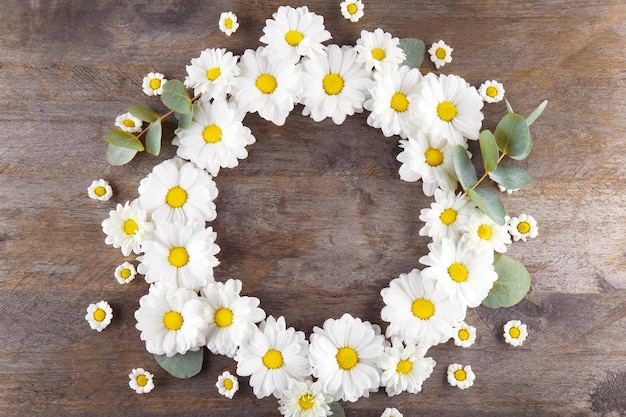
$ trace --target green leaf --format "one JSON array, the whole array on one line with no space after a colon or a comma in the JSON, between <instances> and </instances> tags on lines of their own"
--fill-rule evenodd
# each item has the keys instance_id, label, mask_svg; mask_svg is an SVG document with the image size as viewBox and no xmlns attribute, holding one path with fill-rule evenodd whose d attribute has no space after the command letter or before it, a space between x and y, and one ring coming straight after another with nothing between
<instances>
[{"instance_id":1,"label":"green leaf","mask_svg":"<svg viewBox=\"0 0 626 417\"><path fill-rule=\"evenodd\" d=\"M337 402L333 402L328 404L330 408L331 414L332 417L345 417L345 413L341 405Z\"/></svg>"},{"instance_id":2,"label":"green leaf","mask_svg":"<svg viewBox=\"0 0 626 417\"><path fill-rule=\"evenodd\" d=\"M491 131L485 130L480 133L479 140L480 148L484 166L486 172L491 172L495 170L498 165L499 153L495 138Z\"/></svg>"},{"instance_id":3,"label":"green leaf","mask_svg":"<svg viewBox=\"0 0 626 417\"><path fill-rule=\"evenodd\" d=\"M106 152L108 162L112 165L117 166L123 165L127 163L132 160L138 151L131 149L116 146L112 144L108 144L107 153Z\"/></svg>"},{"instance_id":4,"label":"green leaf","mask_svg":"<svg viewBox=\"0 0 626 417\"><path fill-rule=\"evenodd\" d=\"M190 112L192 108L192 105L189 92L181 81L175 79L169 80L164 84L163 93L161 96L161 101L170 109L179 113L186 114Z\"/></svg>"},{"instance_id":5,"label":"green leaf","mask_svg":"<svg viewBox=\"0 0 626 417\"><path fill-rule=\"evenodd\" d=\"M180 113L176 112L174 114L179 123L178 124L180 128L188 128L191 123L193 119L193 107L192 105L192 110L189 112L185 114Z\"/></svg>"},{"instance_id":6,"label":"green leaf","mask_svg":"<svg viewBox=\"0 0 626 417\"><path fill-rule=\"evenodd\" d=\"M475 169L470 160L466 150L461 145L457 145L454 150L454 166L456 174L463 189L465 190L472 187L477 181L477 175Z\"/></svg>"},{"instance_id":7,"label":"green leaf","mask_svg":"<svg viewBox=\"0 0 626 417\"><path fill-rule=\"evenodd\" d=\"M495 131L495 140L500 150L512 158L517 160L521 160L527 157L532 147L532 140L528 125L523 117L517 114L511 113L507 113L498 124Z\"/></svg>"},{"instance_id":8,"label":"green leaf","mask_svg":"<svg viewBox=\"0 0 626 417\"><path fill-rule=\"evenodd\" d=\"M533 122L542 114L548 103L548 100L544 100L526 119L526 122L528 126L532 125Z\"/></svg>"},{"instance_id":9,"label":"green leaf","mask_svg":"<svg viewBox=\"0 0 626 417\"><path fill-rule=\"evenodd\" d=\"M157 156L160 152L161 146L162 133L162 129L161 120L157 119L154 123L151 124L146 133L145 142L146 146L146 150L149 154Z\"/></svg>"},{"instance_id":10,"label":"green leaf","mask_svg":"<svg viewBox=\"0 0 626 417\"><path fill-rule=\"evenodd\" d=\"M507 111L510 113L514 113L514 111L511 105L505 97L506 108L507 106Z\"/></svg>"},{"instance_id":11,"label":"green leaf","mask_svg":"<svg viewBox=\"0 0 626 417\"><path fill-rule=\"evenodd\" d=\"M502 254L496 254L494 261L494 265L498 278L494 284L487 297L483 300L482 305L492 309L503 307L505 308L513 306L520 302L526 295L530 289L531 280L530 275L525 267L520 262Z\"/></svg>"},{"instance_id":12,"label":"green leaf","mask_svg":"<svg viewBox=\"0 0 626 417\"><path fill-rule=\"evenodd\" d=\"M166 355L154 355L155 359L159 365L171 375L178 378L189 378L199 373L201 370L203 362L203 356L204 350L203 348L196 351L189 351L183 355L177 354L171 357L167 357Z\"/></svg>"},{"instance_id":13,"label":"green leaf","mask_svg":"<svg viewBox=\"0 0 626 417\"><path fill-rule=\"evenodd\" d=\"M471 198L478 208L500 225L505 225L505 210L503 204L497 196L488 190L479 187L475 189L466 189L467 195Z\"/></svg>"},{"instance_id":14,"label":"green leaf","mask_svg":"<svg viewBox=\"0 0 626 417\"><path fill-rule=\"evenodd\" d=\"M419 68L424 58L425 52L425 45L423 41L419 39L415 38L402 38L399 43L399 47L404 51L406 57L402 65L406 65L410 68Z\"/></svg>"},{"instance_id":15,"label":"green leaf","mask_svg":"<svg viewBox=\"0 0 626 417\"><path fill-rule=\"evenodd\" d=\"M128 108L129 113L141 120L148 123L152 123L159 119L160 115L152 110L144 106L140 105L134 105Z\"/></svg>"},{"instance_id":16,"label":"green leaf","mask_svg":"<svg viewBox=\"0 0 626 417\"><path fill-rule=\"evenodd\" d=\"M513 166L508 166L502 165L490 174L490 178L507 189L512 190L521 188L527 185L532 181L532 177L530 173L524 169Z\"/></svg>"},{"instance_id":17,"label":"green leaf","mask_svg":"<svg viewBox=\"0 0 626 417\"><path fill-rule=\"evenodd\" d=\"M104 140L113 145L124 148L132 149L138 151L143 151L144 147L137 137L132 134L128 132L123 131L119 129L114 129L105 134Z\"/></svg>"}]
</instances>

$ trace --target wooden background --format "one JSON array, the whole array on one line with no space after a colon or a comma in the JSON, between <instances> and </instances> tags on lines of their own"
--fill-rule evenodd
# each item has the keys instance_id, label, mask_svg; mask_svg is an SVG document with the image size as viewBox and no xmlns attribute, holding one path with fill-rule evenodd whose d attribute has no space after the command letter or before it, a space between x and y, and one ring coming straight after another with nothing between
<instances>
[{"instance_id":1,"label":"wooden background","mask_svg":"<svg viewBox=\"0 0 626 417\"><path fill-rule=\"evenodd\" d=\"M158 100L142 95L141 78L153 69L182 80L189 60L208 47L225 47L237 54L257 46L264 24L282 1L133 1L5 0L0 4L0 306L0 416L278 416L275 399L255 400L245 378L234 401L219 396L213 384L221 371L235 369L234 360L207 355L207 368L191 380L176 380L160 369L139 339L133 314L148 286L141 278L123 287L113 277L113 269L124 260L120 252L105 244L100 224L116 203L137 198L137 185L156 163L175 154L169 143L159 158L142 155L121 169L107 165L102 137L130 104L141 103L162 110ZM469 312L466 321L478 328L478 343L467 350L444 344L429 351L438 364L419 395L404 394L389 399L382 391L358 402L344 404L347 416L378 417L386 407L396 407L407 416L626 416L626 248L626 84L626 7L623 0L456 1L452 0L396 1L366 0L365 16L358 24L343 20L336 1L312 0L307 6L322 15L337 44L354 44L361 30L381 27L399 37L419 37L428 44L443 39L454 48L453 61L439 72L459 74L476 87L488 78L503 81L509 101L519 113L528 114L544 99L550 99L548 110L531 128L536 142L530 158L521 164L536 177L532 187L503 199L510 214L530 213L539 221L539 238L510 246L509 253L527 266L533 279L529 296L516 307L494 311L480 307ZM418 236L420 210L432 202L421 194L421 185L398 180L397 142L366 126L366 114L354 116L338 129L330 120L318 124L300 115L299 105L282 128L251 115L245 121L258 140L238 169L222 171L216 179L220 192L215 228L222 251L216 277L242 279L245 294L257 296L268 314L286 316L288 324L309 333L314 325L346 312L381 325L379 291L401 273L409 272L426 252L427 240ZM91 330L84 319L87 304L106 299L114 306L114 322L102 334ZM445 374L448 363L470 364L478 377L474 386L465 392L447 385ZM137 396L127 385L127 373L136 366L155 372L156 388L150 395ZM521 349L502 342L501 326L511 318L528 323L531 336ZM116 190L113 200L103 203L88 199L85 188L98 177L108 179ZM229 39L217 29L218 13L230 10L238 14L242 28ZM485 128L493 129L506 108L503 103L485 106ZM435 71L431 63L424 62L422 72Z\"/></svg>"}]
</instances>

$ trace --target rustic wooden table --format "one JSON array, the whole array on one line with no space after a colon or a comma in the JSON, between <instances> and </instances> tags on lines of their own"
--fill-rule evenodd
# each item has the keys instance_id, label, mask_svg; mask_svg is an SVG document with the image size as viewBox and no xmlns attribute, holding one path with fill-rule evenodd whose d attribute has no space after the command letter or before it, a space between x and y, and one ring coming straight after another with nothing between
<instances>
[{"instance_id":1,"label":"rustic wooden table","mask_svg":"<svg viewBox=\"0 0 626 417\"><path fill-rule=\"evenodd\" d=\"M161 109L159 102L141 93L141 77L154 70L182 80L189 60L206 47L224 47L238 54L257 45L265 21L282 3L278 1L34 1L4 0L0 6L0 103L2 126L0 149L0 415L93 416L278 416L275 399L256 400L244 377L235 401L219 396L214 386L218 374L236 368L233 360L209 355L202 374L188 380L176 380L159 368L140 340L133 314L148 285L141 279L123 287L114 280L112 270L125 258L105 243L100 224L116 203L137 198L137 185L155 163L176 153L168 139L160 158L143 155L122 168L107 164L103 136L130 104L141 103ZM354 44L362 29L382 28L399 37L419 37L428 44L443 39L454 48L453 61L439 72L459 74L475 86L490 78L504 82L507 96L519 113L527 114L544 99L551 100L547 112L531 127L536 142L530 158L521 164L535 175L533 186L503 199L511 215L527 212L539 220L539 238L510 246L509 253L526 264L532 276L532 288L526 299L511 309L491 310L481 307L469 311L466 321L478 328L478 342L467 350L444 344L428 352L439 363L419 394L388 398L383 392L344 406L347 416L379 416L386 407L396 407L407 416L573 416L626 414L626 272L626 123L626 6L622 0L481 1L459 2L451 0L397 1L366 0L365 17L356 24L342 19L338 1L311 0L308 8L323 15L336 44ZM366 114L355 115L339 128L331 122L314 123L297 108L281 128L252 115L245 120L258 141L238 168L219 173L218 219L213 223L222 251L216 277L242 279L245 293L258 297L268 314L287 317L288 324L309 333L315 325L346 312L380 324L381 290L393 278L416 267L429 241L419 236L419 210L432 202L421 194L421 186L398 180L397 142L366 126ZM114 307L114 322L102 334L91 330L83 318L87 304L105 299ZM472 365L478 378L471 389L462 391L446 384L446 366L453 361ZM508 346L500 336L503 323L518 318L530 326L530 337L521 349ZM141 366L154 372L157 388L141 397L127 387L129 370ZM105 204L87 198L86 187L97 177L111 181L116 196ZM220 11L236 11L242 27L229 39L216 28ZM503 103L485 106L484 127L492 129L507 109ZM435 71L431 63L423 62L421 72Z\"/></svg>"}]
</instances>

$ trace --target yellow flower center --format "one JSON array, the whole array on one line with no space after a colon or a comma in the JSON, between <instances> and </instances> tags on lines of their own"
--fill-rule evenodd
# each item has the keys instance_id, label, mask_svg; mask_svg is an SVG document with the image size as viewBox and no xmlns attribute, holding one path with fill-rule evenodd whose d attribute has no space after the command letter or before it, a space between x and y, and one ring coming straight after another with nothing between
<instances>
[{"instance_id":1,"label":"yellow flower center","mask_svg":"<svg viewBox=\"0 0 626 417\"><path fill-rule=\"evenodd\" d=\"M215 67L208 69L206 72L206 76L208 80L213 81L220 77L221 73L221 71L220 67Z\"/></svg>"},{"instance_id":2,"label":"yellow flower center","mask_svg":"<svg viewBox=\"0 0 626 417\"><path fill-rule=\"evenodd\" d=\"M497 88L496 88L492 86L487 87L487 88L485 92L488 97L492 97L492 98L497 96L498 92Z\"/></svg>"},{"instance_id":3,"label":"yellow flower center","mask_svg":"<svg viewBox=\"0 0 626 417\"><path fill-rule=\"evenodd\" d=\"M157 78L152 78L149 83L149 87L153 90L156 90L160 88L161 84L161 80Z\"/></svg>"},{"instance_id":4,"label":"yellow flower center","mask_svg":"<svg viewBox=\"0 0 626 417\"><path fill-rule=\"evenodd\" d=\"M189 260L189 256L187 251L185 247L175 247L169 250L168 260L172 266L177 267L182 267L187 264Z\"/></svg>"},{"instance_id":5,"label":"yellow flower center","mask_svg":"<svg viewBox=\"0 0 626 417\"><path fill-rule=\"evenodd\" d=\"M285 40L289 45L293 46L297 46L303 40L304 36L301 32L294 30L289 30L285 35Z\"/></svg>"},{"instance_id":6,"label":"yellow flower center","mask_svg":"<svg viewBox=\"0 0 626 417\"><path fill-rule=\"evenodd\" d=\"M491 238L492 234L492 229L489 225L485 224L481 224L478 228L477 233L479 237L483 240L488 240Z\"/></svg>"},{"instance_id":7,"label":"yellow flower center","mask_svg":"<svg viewBox=\"0 0 626 417\"><path fill-rule=\"evenodd\" d=\"M469 274L467 268L463 264L459 263L452 263L448 268L448 273L453 281L460 283L467 280Z\"/></svg>"},{"instance_id":8,"label":"yellow flower center","mask_svg":"<svg viewBox=\"0 0 626 417\"><path fill-rule=\"evenodd\" d=\"M130 128L135 127L135 122L133 120L129 119L124 119L122 122L123 125Z\"/></svg>"},{"instance_id":9,"label":"yellow flower center","mask_svg":"<svg viewBox=\"0 0 626 417\"><path fill-rule=\"evenodd\" d=\"M166 313L163 318L163 323L166 328L171 331L175 331L180 330L182 326L184 321L182 314L176 311L171 310Z\"/></svg>"},{"instance_id":10,"label":"yellow flower center","mask_svg":"<svg viewBox=\"0 0 626 417\"><path fill-rule=\"evenodd\" d=\"M509 331L509 334L511 337L516 339L520 337L521 333L520 329L516 327L511 327Z\"/></svg>"},{"instance_id":11,"label":"yellow flower center","mask_svg":"<svg viewBox=\"0 0 626 417\"><path fill-rule=\"evenodd\" d=\"M143 374L141 374L136 377L136 380L135 380L138 386L143 387L147 385L148 383L148 378Z\"/></svg>"},{"instance_id":12,"label":"yellow flower center","mask_svg":"<svg viewBox=\"0 0 626 417\"><path fill-rule=\"evenodd\" d=\"M469 339L470 338L470 334L468 330L463 328L464 329L459 329L458 333L457 334L458 338L462 341L465 341Z\"/></svg>"},{"instance_id":13,"label":"yellow flower center","mask_svg":"<svg viewBox=\"0 0 626 417\"><path fill-rule=\"evenodd\" d=\"M131 275L131 271L129 268L125 268L120 271L120 276L124 279L128 279Z\"/></svg>"},{"instance_id":14,"label":"yellow flower center","mask_svg":"<svg viewBox=\"0 0 626 417\"><path fill-rule=\"evenodd\" d=\"M444 154L438 149L433 148L429 148L425 153L424 155L425 157L426 163L432 167L434 167L438 166L442 164L444 159Z\"/></svg>"},{"instance_id":15,"label":"yellow flower center","mask_svg":"<svg viewBox=\"0 0 626 417\"><path fill-rule=\"evenodd\" d=\"M311 394L307 393L308 394L301 395L298 400L298 404L301 409L306 410L311 409L314 405L314 398Z\"/></svg>"},{"instance_id":16,"label":"yellow flower center","mask_svg":"<svg viewBox=\"0 0 626 417\"><path fill-rule=\"evenodd\" d=\"M437 115L442 121L449 122L454 119L457 113L457 110L454 104L448 101L444 101L439 103L437 107Z\"/></svg>"},{"instance_id":17,"label":"yellow flower center","mask_svg":"<svg viewBox=\"0 0 626 417\"><path fill-rule=\"evenodd\" d=\"M123 227L124 233L127 235L135 235L139 227L135 220L131 219L128 219L124 222Z\"/></svg>"},{"instance_id":18,"label":"yellow flower center","mask_svg":"<svg viewBox=\"0 0 626 417\"><path fill-rule=\"evenodd\" d=\"M106 317L106 313L103 309L99 308L95 310L93 314L93 318L98 322L102 322Z\"/></svg>"},{"instance_id":19,"label":"yellow flower center","mask_svg":"<svg viewBox=\"0 0 626 417\"><path fill-rule=\"evenodd\" d=\"M406 359L398 362L396 369L397 372L404 375L408 374L412 369L413 365L411 361L410 361Z\"/></svg>"},{"instance_id":20,"label":"yellow flower center","mask_svg":"<svg viewBox=\"0 0 626 417\"><path fill-rule=\"evenodd\" d=\"M440 47L436 50L435 54L438 59L445 59L445 58L447 54L445 49L441 47Z\"/></svg>"},{"instance_id":21,"label":"yellow flower center","mask_svg":"<svg viewBox=\"0 0 626 417\"><path fill-rule=\"evenodd\" d=\"M232 380L230 379L225 379L223 383L224 387L226 390L230 390L232 389L234 385Z\"/></svg>"},{"instance_id":22,"label":"yellow flower center","mask_svg":"<svg viewBox=\"0 0 626 417\"><path fill-rule=\"evenodd\" d=\"M357 353L353 348L349 347L343 347L338 350L336 356L336 360L340 369L345 370L349 370L356 366L359 360Z\"/></svg>"},{"instance_id":23,"label":"yellow flower center","mask_svg":"<svg viewBox=\"0 0 626 417\"><path fill-rule=\"evenodd\" d=\"M187 198L187 193L184 189L179 186L175 186L168 191L166 195L166 202L170 207L175 208L179 208L183 206L186 202Z\"/></svg>"},{"instance_id":24,"label":"yellow flower center","mask_svg":"<svg viewBox=\"0 0 626 417\"><path fill-rule=\"evenodd\" d=\"M224 22L225 27L228 29L232 29L233 25L233 20L230 18L226 18Z\"/></svg>"},{"instance_id":25,"label":"yellow flower center","mask_svg":"<svg viewBox=\"0 0 626 417\"><path fill-rule=\"evenodd\" d=\"M206 143L211 144L219 143L222 139L222 130L219 126L215 124L210 125L205 127L202 133L202 136Z\"/></svg>"},{"instance_id":26,"label":"yellow flower center","mask_svg":"<svg viewBox=\"0 0 626 417\"><path fill-rule=\"evenodd\" d=\"M454 376L457 381L465 381L467 377L467 373L462 369L459 369L454 372Z\"/></svg>"},{"instance_id":27,"label":"yellow flower center","mask_svg":"<svg viewBox=\"0 0 626 417\"><path fill-rule=\"evenodd\" d=\"M531 227L530 223L523 221L521 222L519 222L517 226L517 229L520 233L525 234L529 233Z\"/></svg>"},{"instance_id":28,"label":"yellow flower center","mask_svg":"<svg viewBox=\"0 0 626 417\"><path fill-rule=\"evenodd\" d=\"M408 109L409 103L409 102L406 95L405 94L400 92L396 92L392 97L390 105L392 109L396 111L401 113L406 111Z\"/></svg>"},{"instance_id":29,"label":"yellow flower center","mask_svg":"<svg viewBox=\"0 0 626 417\"><path fill-rule=\"evenodd\" d=\"M283 357L280 351L273 349L271 349L263 356L262 361L266 368L271 369L277 369L283 366Z\"/></svg>"},{"instance_id":30,"label":"yellow flower center","mask_svg":"<svg viewBox=\"0 0 626 417\"><path fill-rule=\"evenodd\" d=\"M355 14L358 10L358 8L356 4L355 3L351 3L347 5L347 10L350 15L351 15Z\"/></svg>"},{"instance_id":31,"label":"yellow flower center","mask_svg":"<svg viewBox=\"0 0 626 417\"><path fill-rule=\"evenodd\" d=\"M277 87L277 82L275 77L269 74L261 74L257 79L255 84L258 89L264 94L272 94Z\"/></svg>"},{"instance_id":32,"label":"yellow flower center","mask_svg":"<svg viewBox=\"0 0 626 417\"><path fill-rule=\"evenodd\" d=\"M457 214L456 210L455 210L451 208L445 208L439 217L443 224L448 225L453 224L456 220Z\"/></svg>"},{"instance_id":33,"label":"yellow flower center","mask_svg":"<svg viewBox=\"0 0 626 417\"><path fill-rule=\"evenodd\" d=\"M106 188L102 186L98 186L93 190L94 192L94 194L100 197L101 197L106 194Z\"/></svg>"},{"instance_id":34,"label":"yellow flower center","mask_svg":"<svg viewBox=\"0 0 626 417\"><path fill-rule=\"evenodd\" d=\"M221 307L217 310L214 316L214 320L217 326L221 328L228 327L233 323L233 312L229 309Z\"/></svg>"},{"instance_id":35,"label":"yellow flower center","mask_svg":"<svg viewBox=\"0 0 626 417\"><path fill-rule=\"evenodd\" d=\"M423 320L427 320L433 316L435 312L435 305L429 300L424 298L420 298L415 300L412 304L411 310L414 316L418 318Z\"/></svg>"},{"instance_id":36,"label":"yellow flower center","mask_svg":"<svg viewBox=\"0 0 626 417\"><path fill-rule=\"evenodd\" d=\"M371 51L371 53L373 58L379 61L383 60L386 56L386 54L384 50L380 48L376 48Z\"/></svg>"},{"instance_id":37,"label":"yellow flower center","mask_svg":"<svg viewBox=\"0 0 626 417\"><path fill-rule=\"evenodd\" d=\"M328 73L324 78L322 83L325 92L329 95L336 95L340 93L343 89L344 85L344 81L342 77L338 74L334 73Z\"/></svg>"}]
</instances>

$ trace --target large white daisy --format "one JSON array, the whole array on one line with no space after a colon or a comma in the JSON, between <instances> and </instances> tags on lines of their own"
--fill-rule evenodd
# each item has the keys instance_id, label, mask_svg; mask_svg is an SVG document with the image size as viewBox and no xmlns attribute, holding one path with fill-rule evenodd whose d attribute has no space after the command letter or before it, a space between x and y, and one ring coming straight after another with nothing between
<instances>
[{"instance_id":1,"label":"large white daisy","mask_svg":"<svg viewBox=\"0 0 626 417\"><path fill-rule=\"evenodd\" d=\"M465 231L464 228L472 215L478 210L468 197L463 193L454 194L454 191L444 191L440 189L436 189L434 193L435 199L430 208L421 209L419 219L425 223L425 226L421 228L419 232L420 236L429 236L435 241L439 241L445 238L459 239Z\"/></svg>"},{"instance_id":2,"label":"large white daisy","mask_svg":"<svg viewBox=\"0 0 626 417\"><path fill-rule=\"evenodd\" d=\"M234 80L239 74L240 70L237 64L238 57L233 55L233 53L222 48L208 48L201 52L199 57L191 59L191 65L186 66L187 74L184 83L187 87L194 89L194 95L202 94L202 99L207 101L211 99L225 99L226 95L230 93Z\"/></svg>"},{"instance_id":3,"label":"large white daisy","mask_svg":"<svg viewBox=\"0 0 626 417\"><path fill-rule=\"evenodd\" d=\"M319 382L314 382L309 379L302 381L291 379L286 390L284 390L279 401L279 410L284 417L325 417L332 414L328 405L333 399L323 391Z\"/></svg>"},{"instance_id":4,"label":"large white daisy","mask_svg":"<svg viewBox=\"0 0 626 417\"><path fill-rule=\"evenodd\" d=\"M405 391L414 394L420 392L423 382L429 377L433 370L436 363L433 358L425 357L427 348L410 343L405 346L399 338L393 338L392 342L392 346L386 348L384 353L379 360L379 365L383 372L381 380L381 385L386 387L386 393L390 396L395 396Z\"/></svg>"},{"instance_id":5,"label":"large white daisy","mask_svg":"<svg viewBox=\"0 0 626 417\"><path fill-rule=\"evenodd\" d=\"M397 70L399 66L405 59L405 53L399 46L399 39L394 37L390 33L384 32L381 28L377 28L374 32L369 32L365 30L361 30L361 36L356 42L357 62L363 63L366 69L370 71L375 70L384 74L393 70Z\"/></svg>"},{"instance_id":6,"label":"large white daisy","mask_svg":"<svg viewBox=\"0 0 626 417\"><path fill-rule=\"evenodd\" d=\"M111 245L115 248L120 248L124 256L128 256L131 252L138 254L142 252L142 243L149 238L154 226L147 219L146 211L142 208L137 199L130 202L126 202L123 206L118 203L115 210L109 211L109 217L102 222L102 227L103 231L107 236L104 243Z\"/></svg>"},{"instance_id":7,"label":"large white daisy","mask_svg":"<svg viewBox=\"0 0 626 417\"><path fill-rule=\"evenodd\" d=\"M465 228L466 233L462 235L461 239L466 243L466 247L471 250L484 251L493 251L503 253L507 250L507 244L511 244L511 238L506 225L500 226L488 216L481 212L475 212L470 218Z\"/></svg>"}]
</instances>

